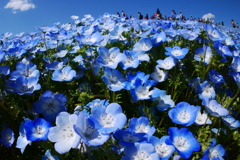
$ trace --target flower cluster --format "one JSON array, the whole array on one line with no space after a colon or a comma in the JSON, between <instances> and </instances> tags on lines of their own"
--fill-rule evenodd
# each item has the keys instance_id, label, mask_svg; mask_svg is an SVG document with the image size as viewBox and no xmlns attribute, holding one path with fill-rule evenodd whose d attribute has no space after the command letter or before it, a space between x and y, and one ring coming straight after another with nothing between
<instances>
[{"instance_id":1,"label":"flower cluster","mask_svg":"<svg viewBox=\"0 0 240 160\"><path fill-rule=\"evenodd\" d=\"M193 21L149 20L126 19L107 13L96 19L88 15L81 19L77 16L72 16L72 23L58 24L51 26L37 27L39 32L22 33L11 38L10 33L1 34L0 39L0 122L1 127L0 148L3 154L13 156L8 158L15 159L21 157L25 159L41 158L46 159L72 159L76 158L89 159L96 159L100 157L104 159L147 159L152 160L181 159L239 159L240 141L239 131L240 123L239 103L240 79L240 30Z\"/></svg>"}]
</instances>

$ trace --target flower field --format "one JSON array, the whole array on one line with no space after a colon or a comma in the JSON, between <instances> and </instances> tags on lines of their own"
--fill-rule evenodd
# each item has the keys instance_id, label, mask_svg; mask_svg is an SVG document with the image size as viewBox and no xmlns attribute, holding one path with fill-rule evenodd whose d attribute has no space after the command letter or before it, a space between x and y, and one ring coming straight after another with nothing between
<instances>
[{"instance_id":1,"label":"flower field","mask_svg":"<svg viewBox=\"0 0 240 160\"><path fill-rule=\"evenodd\" d=\"M172 159L176 160L185 159L205 160L240 159L240 93L240 29L194 21L168 20L140 20L133 18L127 19L106 13L98 18L94 18L90 15L85 15L83 19L76 16L71 17L70 23L51 26L39 26L37 32L21 33L14 36L9 33L5 33L0 36L0 145L2 159L92 159L96 160L117 159L128 160L132 159L161 160Z\"/></svg>"}]
</instances>

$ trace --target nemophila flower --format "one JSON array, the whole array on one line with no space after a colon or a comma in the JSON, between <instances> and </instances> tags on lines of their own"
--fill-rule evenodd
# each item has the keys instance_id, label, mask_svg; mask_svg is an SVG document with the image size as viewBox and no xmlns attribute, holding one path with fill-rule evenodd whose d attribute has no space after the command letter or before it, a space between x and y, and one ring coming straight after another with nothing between
<instances>
[{"instance_id":1,"label":"nemophila flower","mask_svg":"<svg viewBox=\"0 0 240 160\"><path fill-rule=\"evenodd\" d=\"M77 122L77 115L75 114L70 114L66 112L60 112L56 118L56 126L49 129L48 138L51 142L55 142L55 143L54 147L57 152L61 154L68 152L71 148L77 148L80 142L80 136L74 131L73 124L74 126Z\"/></svg>"},{"instance_id":2,"label":"nemophila flower","mask_svg":"<svg viewBox=\"0 0 240 160\"><path fill-rule=\"evenodd\" d=\"M132 145L128 146L125 148L124 149L124 153L125 155L120 159L123 160L130 160L134 159L139 160L143 159L146 160L154 160L159 159L159 157L155 150L154 146L150 143L143 142L141 143L135 143Z\"/></svg>"},{"instance_id":3,"label":"nemophila flower","mask_svg":"<svg viewBox=\"0 0 240 160\"><path fill-rule=\"evenodd\" d=\"M224 83L225 81L224 77L215 70L210 70L209 73L209 79L214 83Z\"/></svg>"},{"instance_id":4,"label":"nemophila flower","mask_svg":"<svg viewBox=\"0 0 240 160\"><path fill-rule=\"evenodd\" d=\"M153 46L157 46L162 43L166 41L166 36L165 32L160 32L162 33L158 33L151 36Z\"/></svg>"},{"instance_id":5,"label":"nemophila flower","mask_svg":"<svg viewBox=\"0 0 240 160\"><path fill-rule=\"evenodd\" d=\"M0 144L4 145L9 148L10 147L11 147L14 142L15 139L14 134L14 133L11 128L8 128L1 131L1 133Z\"/></svg>"},{"instance_id":6,"label":"nemophila flower","mask_svg":"<svg viewBox=\"0 0 240 160\"><path fill-rule=\"evenodd\" d=\"M124 130L117 130L113 135L116 141L117 141L123 146L127 146L132 145L137 142L142 142L147 140L146 137L147 134L145 133L139 133L133 132L128 129Z\"/></svg>"},{"instance_id":7,"label":"nemophila flower","mask_svg":"<svg viewBox=\"0 0 240 160\"><path fill-rule=\"evenodd\" d=\"M52 62L45 65L48 70L59 70L63 68L63 64L65 64L63 62L53 61Z\"/></svg>"},{"instance_id":8,"label":"nemophila flower","mask_svg":"<svg viewBox=\"0 0 240 160\"><path fill-rule=\"evenodd\" d=\"M141 61L145 61L149 62L150 58L148 54L144 51L139 51L141 50L137 51L138 55L138 59L141 63Z\"/></svg>"},{"instance_id":9,"label":"nemophila flower","mask_svg":"<svg viewBox=\"0 0 240 160\"><path fill-rule=\"evenodd\" d=\"M103 38L103 36L98 32L94 32L96 33L86 35L76 36L75 39L81 44L94 45L101 41Z\"/></svg>"},{"instance_id":10,"label":"nemophila flower","mask_svg":"<svg viewBox=\"0 0 240 160\"><path fill-rule=\"evenodd\" d=\"M74 129L76 133L80 136L82 142L83 142L87 145L93 146L97 146L101 145L106 142L109 138L110 137L109 134L103 134L95 128L95 124L91 119L86 116L84 112L80 112L78 116L77 123L74 125Z\"/></svg>"},{"instance_id":11,"label":"nemophila flower","mask_svg":"<svg viewBox=\"0 0 240 160\"><path fill-rule=\"evenodd\" d=\"M159 60L155 61L159 64L155 67L163 68L161 69L169 70L173 68L176 64L176 60L170 56L171 57L167 57L163 60Z\"/></svg>"},{"instance_id":12,"label":"nemophila flower","mask_svg":"<svg viewBox=\"0 0 240 160\"><path fill-rule=\"evenodd\" d=\"M180 60L178 59L183 59L185 57L189 50L188 48L181 48L178 46L174 46L176 47L165 47L165 49L169 52L165 52L165 55L172 56L172 57L177 59Z\"/></svg>"},{"instance_id":13,"label":"nemophila flower","mask_svg":"<svg viewBox=\"0 0 240 160\"><path fill-rule=\"evenodd\" d=\"M214 41L221 41L225 39L221 36L221 35L219 31L214 27L211 25L207 24L206 23L205 28L210 38Z\"/></svg>"},{"instance_id":14,"label":"nemophila flower","mask_svg":"<svg viewBox=\"0 0 240 160\"><path fill-rule=\"evenodd\" d=\"M236 72L240 72L240 57L233 57L233 59L231 65L232 69Z\"/></svg>"},{"instance_id":15,"label":"nemophila flower","mask_svg":"<svg viewBox=\"0 0 240 160\"><path fill-rule=\"evenodd\" d=\"M124 88L128 85L129 82L125 79L120 71L114 69L114 70L109 69L111 68L106 68L104 71L104 75L102 77L103 81L107 84L108 88L112 91L118 91Z\"/></svg>"},{"instance_id":16,"label":"nemophila flower","mask_svg":"<svg viewBox=\"0 0 240 160\"><path fill-rule=\"evenodd\" d=\"M161 90L157 88L154 88L154 89L157 93L151 97L151 100L155 102L157 102L156 105L157 109L161 111L167 110L170 106L171 108L175 106L175 102L171 99L171 95L166 95L166 91L165 90Z\"/></svg>"},{"instance_id":17,"label":"nemophila flower","mask_svg":"<svg viewBox=\"0 0 240 160\"><path fill-rule=\"evenodd\" d=\"M5 54L6 53L2 50L0 50L0 63L3 59L4 61Z\"/></svg>"},{"instance_id":18,"label":"nemophila flower","mask_svg":"<svg viewBox=\"0 0 240 160\"><path fill-rule=\"evenodd\" d=\"M207 113L206 113L204 110L202 114L200 109L199 109L195 122L195 124L199 125L212 124L212 122L208 117Z\"/></svg>"},{"instance_id":19,"label":"nemophila flower","mask_svg":"<svg viewBox=\"0 0 240 160\"><path fill-rule=\"evenodd\" d=\"M183 128L179 129L176 127L169 127L168 134L169 132L170 137L166 144L170 145L169 144L174 146L176 150L180 155L182 157L186 159L190 158L192 154L192 152L201 150L200 149L200 144L196 138L194 136L187 128Z\"/></svg>"},{"instance_id":20,"label":"nemophila flower","mask_svg":"<svg viewBox=\"0 0 240 160\"><path fill-rule=\"evenodd\" d=\"M34 103L34 107L33 108L34 112L43 114L43 116L46 120L50 122L54 121L56 117L58 114L59 113L66 110L66 107L65 107L67 99L65 95L63 94L55 94L51 91L45 91L41 96L40 100Z\"/></svg>"},{"instance_id":21,"label":"nemophila flower","mask_svg":"<svg viewBox=\"0 0 240 160\"><path fill-rule=\"evenodd\" d=\"M48 133L49 131L49 127L50 129L52 127L51 123L47 122L45 119L39 118L38 118L34 119L35 120L25 122L24 127L24 128L26 132L26 134L27 140L32 141L39 141L41 140L46 141L47 139Z\"/></svg>"},{"instance_id":22,"label":"nemophila flower","mask_svg":"<svg viewBox=\"0 0 240 160\"><path fill-rule=\"evenodd\" d=\"M131 86L130 89L132 89L136 88L136 84L137 86L139 82L140 83L143 84L147 82L150 76L149 74L147 75L144 74L146 73L139 71L135 73L134 74L128 73L126 77L128 78L126 79L130 82Z\"/></svg>"},{"instance_id":23,"label":"nemophila flower","mask_svg":"<svg viewBox=\"0 0 240 160\"><path fill-rule=\"evenodd\" d=\"M27 139L26 135L26 131L24 127L25 123L32 120L29 120L31 119L25 118L24 119L25 122L21 122L19 130L19 136L17 140L16 148L18 148L22 151L20 152L23 153L27 145L30 144L30 146L32 142Z\"/></svg>"},{"instance_id":24,"label":"nemophila flower","mask_svg":"<svg viewBox=\"0 0 240 160\"><path fill-rule=\"evenodd\" d=\"M152 80L147 80L146 83L142 84L142 81L138 79L135 84L135 88L131 90L130 91L131 94L133 99L136 101L141 100L145 100L150 99L151 96L156 97L154 96L158 93L157 92L156 90L150 90L150 88L156 84L156 82Z\"/></svg>"},{"instance_id":25,"label":"nemophila flower","mask_svg":"<svg viewBox=\"0 0 240 160\"><path fill-rule=\"evenodd\" d=\"M200 34L198 32L186 29L182 29L178 30L178 32L182 37L191 41L195 40L198 36Z\"/></svg>"},{"instance_id":26,"label":"nemophila flower","mask_svg":"<svg viewBox=\"0 0 240 160\"><path fill-rule=\"evenodd\" d=\"M17 80L17 78L22 77L23 77L23 76L28 78L30 77L34 77L38 78L40 75L40 73L38 69L37 71L37 66L35 64L31 63L18 62L18 64L16 66L16 70L11 72L10 75L12 77L8 78L13 81Z\"/></svg>"},{"instance_id":27,"label":"nemophila flower","mask_svg":"<svg viewBox=\"0 0 240 160\"><path fill-rule=\"evenodd\" d=\"M145 133L149 136L152 136L154 133L156 129L154 128L156 127L150 126L149 125L150 122L149 119L146 117L143 116L138 118L135 117L131 118L128 124L128 127L131 132L140 133Z\"/></svg>"},{"instance_id":28,"label":"nemophila flower","mask_svg":"<svg viewBox=\"0 0 240 160\"><path fill-rule=\"evenodd\" d=\"M230 77L231 75L232 77L236 83L239 89L240 87L240 72L234 72L230 73Z\"/></svg>"},{"instance_id":29,"label":"nemophila flower","mask_svg":"<svg viewBox=\"0 0 240 160\"><path fill-rule=\"evenodd\" d=\"M36 90L38 90L42 87L40 86L42 85L38 84L38 77L28 77L30 78L22 77L18 77L16 81L17 82L12 82L9 84L9 88L10 86L12 90L13 88L13 92L18 94L21 95L25 95L23 94L30 95Z\"/></svg>"},{"instance_id":30,"label":"nemophila flower","mask_svg":"<svg viewBox=\"0 0 240 160\"><path fill-rule=\"evenodd\" d=\"M98 51L99 55L96 60L96 61L99 65L113 69L116 69L117 66L119 62L120 62L126 59L126 57L122 52L121 54L119 48L115 47L111 48L108 50L107 48L103 47L99 47Z\"/></svg>"},{"instance_id":31,"label":"nemophila flower","mask_svg":"<svg viewBox=\"0 0 240 160\"><path fill-rule=\"evenodd\" d=\"M57 57L58 59L58 57L62 58L65 57L68 52L68 50L62 50L57 53L55 53L55 57Z\"/></svg>"},{"instance_id":32,"label":"nemophila flower","mask_svg":"<svg viewBox=\"0 0 240 160\"><path fill-rule=\"evenodd\" d=\"M13 48L9 48L7 52L7 54L8 54L12 55L16 57L20 57L27 52L26 50L20 47L15 47Z\"/></svg>"},{"instance_id":33,"label":"nemophila flower","mask_svg":"<svg viewBox=\"0 0 240 160\"><path fill-rule=\"evenodd\" d=\"M48 150L44 153L46 154L42 156L42 160L60 160L58 156L56 155L51 155L50 150Z\"/></svg>"},{"instance_id":34,"label":"nemophila flower","mask_svg":"<svg viewBox=\"0 0 240 160\"><path fill-rule=\"evenodd\" d=\"M240 127L240 121L235 119L235 118L230 115L228 115L224 117L224 115L222 118L225 125L232 129L236 129L236 128Z\"/></svg>"},{"instance_id":35,"label":"nemophila flower","mask_svg":"<svg viewBox=\"0 0 240 160\"><path fill-rule=\"evenodd\" d=\"M199 160L224 160L223 156L225 155L225 150L222 146L221 144L217 144L219 145L214 146L216 145L211 145L209 148L204 151L204 156Z\"/></svg>"},{"instance_id":36,"label":"nemophila flower","mask_svg":"<svg viewBox=\"0 0 240 160\"><path fill-rule=\"evenodd\" d=\"M151 77L154 81L158 82L162 82L166 80L168 76L168 71L165 71L164 73L164 71L160 69L156 66L153 73L151 73Z\"/></svg>"},{"instance_id":37,"label":"nemophila flower","mask_svg":"<svg viewBox=\"0 0 240 160\"><path fill-rule=\"evenodd\" d=\"M124 28L122 24L117 24L119 25L115 25L114 29L110 32L110 39L114 40L119 39L124 39L122 40L126 39L122 36L122 33L126 30L125 26Z\"/></svg>"},{"instance_id":38,"label":"nemophila flower","mask_svg":"<svg viewBox=\"0 0 240 160\"><path fill-rule=\"evenodd\" d=\"M120 63L124 70L127 70L129 68L137 68L139 64L138 56L138 52L134 51L124 50L123 53L124 54L126 55L126 59L124 60Z\"/></svg>"},{"instance_id":39,"label":"nemophila flower","mask_svg":"<svg viewBox=\"0 0 240 160\"><path fill-rule=\"evenodd\" d=\"M228 56L232 57L233 55L228 46L224 45L220 45L218 49L219 49L220 54L224 56Z\"/></svg>"},{"instance_id":40,"label":"nemophila flower","mask_svg":"<svg viewBox=\"0 0 240 160\"><path fill-rule=\"evenodd\" d=\"M0 66L0 75L8 75L10 73L10 69L8 65L3 65L5 66Z\"/></svg>"},{"instance_id":41,"label":"nemophila flower","mask_svg":"<svg viewBox=\"0 0 240 160\"><path fill-rule=\"evenodd\" d=\"M69 66L67 66L62 69L63 70L58 69L53 72L52 76L52 80L57 81L72 81L72 79L76 76L76 72L75 70L71 70L73 69Z\"/></svg>"},{"instance_id":42,"label":"nemophila flower","mask_svg":"<svg viewBox=\"0 0 240 160\"><path fill-rule=\"evenodd\" d=\"M198 77L196 78L194 78L190 81L189 86L193 89L197 90L198 85L201 83L201 79Z\"/></svg>"},{"instance_id":43,"label":"nemophila flower","mask_svg":"<svg viewBox=\"0 0 240 160\"><path fill-rule=\"evenodd\" d=\"M195 60L198 61L206 63L204 64L209 64L211 60L212 55L212 51L210 47L208 46L204 46L201 48L199 48L195 50L195 54L196 53L194 57Z\"/></svg>"},{"instance_id":44,"label":"nemophila flower","mask_svg":"<svg viewBox=\"0 0 240 160\"><path fill-rule=\"evenodd\" d=\"M173 108L169 110L168 114L170 118L171 118L174 123L183 125L184 126L188 126L194 123L196 119L198 111L199 111L199 107L194 106L189 104L190 103L185 102L181 102L177 104L176 103L176 108Z\"/></svg>"},{"instance_id":45,"label":"nemophila flower","mask_svg":"<svg viewBox=\"0 0 240 160\"><path fill-rule=\"evenodd\" d=\"M144 37L146 38L141 38L138 42L134 44L133 49L133 50L138 51L145 51L145 52L150 50L152 47L152 42L150 38L148 37Z\"/></svg>"},{"instance_id":46,"label":"nemophila flower","mask_svg":"<svg viewBox=\"0 0 240 160\"><path fill-rule=\"evenodd\" d=\"M231 37L230 36L225 39L225 44L229 46L231 46L235 44L235 43Z\"/></svg>"},{"instance_id":47,"label":"nemophila flower","mask_svg":"<svg viewBox=\"0 0 240 160\"><path fill-rule=\"evenodd\" d=\"M149 137L148 142L152 144L153 145L155 149L157 154L159 155L160 159L161 160L165 160L169 159L171 155L172 155L175 150L175 147L172 145L167 144L166 142L169 138L169 136L165 136L161 137L161 139L158 138L154 136L150 136L152 137Z\"/></svg>"},{"instance_id":48,"label":"nemophila flower","mask_svg":"<svg viewBox=\"0 0 240 160\"><path fill-rule=\"evenodd\" d=\"M209 102L207 101L203 101L203 105L204 105L207 112L213 116L220 117L220 116L224 116L228 115L228 110L222 107L221 103L220 105L216 100L210 100Z\"/></svg>"},{"instance_id":49,"label":"nemophila flower","mask_svg":"<svg viewBox=\"0 0 240 160\"><path fill-rule=\"evenodd\" d=\"M98 131L104 134L109 134L117 130L117 129L121 129L125 126L127 119L124 113L122 113L122 109L120 105L116 103L111 103L106 107L101 105L93 106L93 108L91 108L91 113L90 118L95 124L95 128L99 130Z\"/></svg>"},{"instance_id":50,"label":"nemophila flower","mask_svg":"<svg viewBox=\"0 0 240 160\"><path fill-rule=\"evenodd\" d=\"M215 98L216 96L216 94L214 88L210 85L208 81L204 81L204 82L199 84L197 89L199 94L199 98L202 100L210 100Z\"/></svg>"},{"instance_id":51,"label":"nemophila flower","mask_svg":"<svg viewBox=\"0 0 240 160\"><path fill-rule=\"evenodd\" d=\"M94 99L94 100L90 102L86 105L85 106L89 108L93 108L95 106L99 105L107 107L109 103L107 99L102 100L98 99Z\"/></svg>"}]
</instances>

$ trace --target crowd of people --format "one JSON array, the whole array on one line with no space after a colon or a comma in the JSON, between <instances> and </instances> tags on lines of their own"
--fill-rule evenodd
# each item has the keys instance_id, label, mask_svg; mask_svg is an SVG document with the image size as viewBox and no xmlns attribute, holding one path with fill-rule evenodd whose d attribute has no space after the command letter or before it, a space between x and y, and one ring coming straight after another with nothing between
<instances>
[{"instance_id":1,"label":"crowd of people","mask_svg":"<svg viewBox=\"0 0 240 160\"><path fill-rule=\"evenodd\" d=\"M205 23L209 23L213 24L220 25L224 26L224 22L215 23L213 19L210 19L194 18L191 16L188 18L185 17L181 11L179 14L176 14L175 10L172 10L170 15L167 18L166 14L164 17L161 13L159 9L157 9L155 13L151 16L149 17L148 13L147 15L146 13L145 17L140 13L142 12L138 12L138 19L140 20L144 19L148 20L149 19L166 20L177 20L188 21L188 20L201 22ZM126 18L127 19L129 19L129 18L127 14L123 11L122 12L122 16L118 11L117 14L120 18L121 16ZM238 23L237 23L233 20L231 20L231 25L232 23L233 28L238 28ZM130 18L134 18L134 15L131 15Z\"/></svg>"}]
</instances>

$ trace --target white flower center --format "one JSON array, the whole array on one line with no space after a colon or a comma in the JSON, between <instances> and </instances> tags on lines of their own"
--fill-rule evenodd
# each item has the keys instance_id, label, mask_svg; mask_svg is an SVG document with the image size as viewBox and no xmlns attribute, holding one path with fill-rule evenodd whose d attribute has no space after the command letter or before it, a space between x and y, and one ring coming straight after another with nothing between
<instances>
[{"instance_id":1,"label":"white flower center","mask_svg":"<svg viewBox=\"0 0 240 160\"><path fill-rule=\"evenodd\" d=\"M218 157L218 151L214 149L210 149L209 156L210 159L216 157Z\"/></svg>"},{"instance_id":2,"label":"white flower center","mask_svg":"<svg viewBox=\"0 0 240 160\"><path fill-rule=\"evenodd\" d=\"M139 125L137 125L135 129L135 132L138 133L147 133L148 131L148 129L145 125L141 124Z\"/></svg>"},{"instance_id":3,"label":"white flower center","mask_svg":"<svg viewBox=\"0 0 240 160\"><path fill-rule=\"evenodd\" d=\"M164 157L170 154L170 150L171 151L169 146L164 143L160 144L159 144L155 146L155 149L158 154L160 157Z\"/></svg>"},{"instance_id":4,"label":"white flower center","mask_svg":"<svg viewBox=\"0 0 240 160\"><path fill-rule=\"evenodd\" d=\"M184 151L189 148L190 145L188 144L187 139L186 139L183 137L175 137L174 140L174 146L177 148L179 149L177 150Z\"/></svg>"},{"instance_id":5,"label":"white flower center","mask_svg":"<svg viewBox=\"0 0 240 160\"><path fill-rule=\"evenodd\" d=\"M62 135L64 138L65 139L70 139L74 137L75 137L75 132L73 128L74 127L68 126L64 126L62 129Z\"/></svg>"},{"instance_id":6,"label":"white flower center","mask_svg":"<svg viewBox=\"0 0 240 160\"><path fill-rule=\"evenodd\" d=\"M110 127L114 126L115 122L115 119L113 115L108 113L104 113L106 114L102 114L100 118L100 122L103 127Z\"/></svg>"},{"instance_id":7,"label":"white flower center","mask_svg":"<svg viewBox=\"0 0 240 160\"><path fill-rule=\"evenodd\" d=\"M190 119L190 114L186 111L181 111L177 116L178 119L182 122L188 122Z\"/></svg>"},{"instance_id":8,"label":"white flower center","mask_svg":"<svg viewBox=\"0 0 240 160\"><path fill-rule=\"evenodd\" d=\"M150 156L147 152L143 151L139 151L134 155L133 156L133 160L150 160L150 157L148 156Z\"/></svg>"},{"instance_id":9,"label":"white flower center","mask_svg":"<svg viewBox=\"0 0 240 160\"><path fill-rule=\"evenodd\" d=\"M174 48L172 52L172 53L174 56L178 56L182 54L182 53L178 48Z\"/></svg>"},{"instance_id":10,"label":"white flower center","mask_svg":"<svg viewBox=\"0 0 240 160\"><path fill-rule=\"evenodd\" d=\"M34 133L35 131L34 135L37 137L42 137L44 135L45 131L45 129L41 126L36 126L38 127L34 128Z\"/></svg>"}]
</instances>

